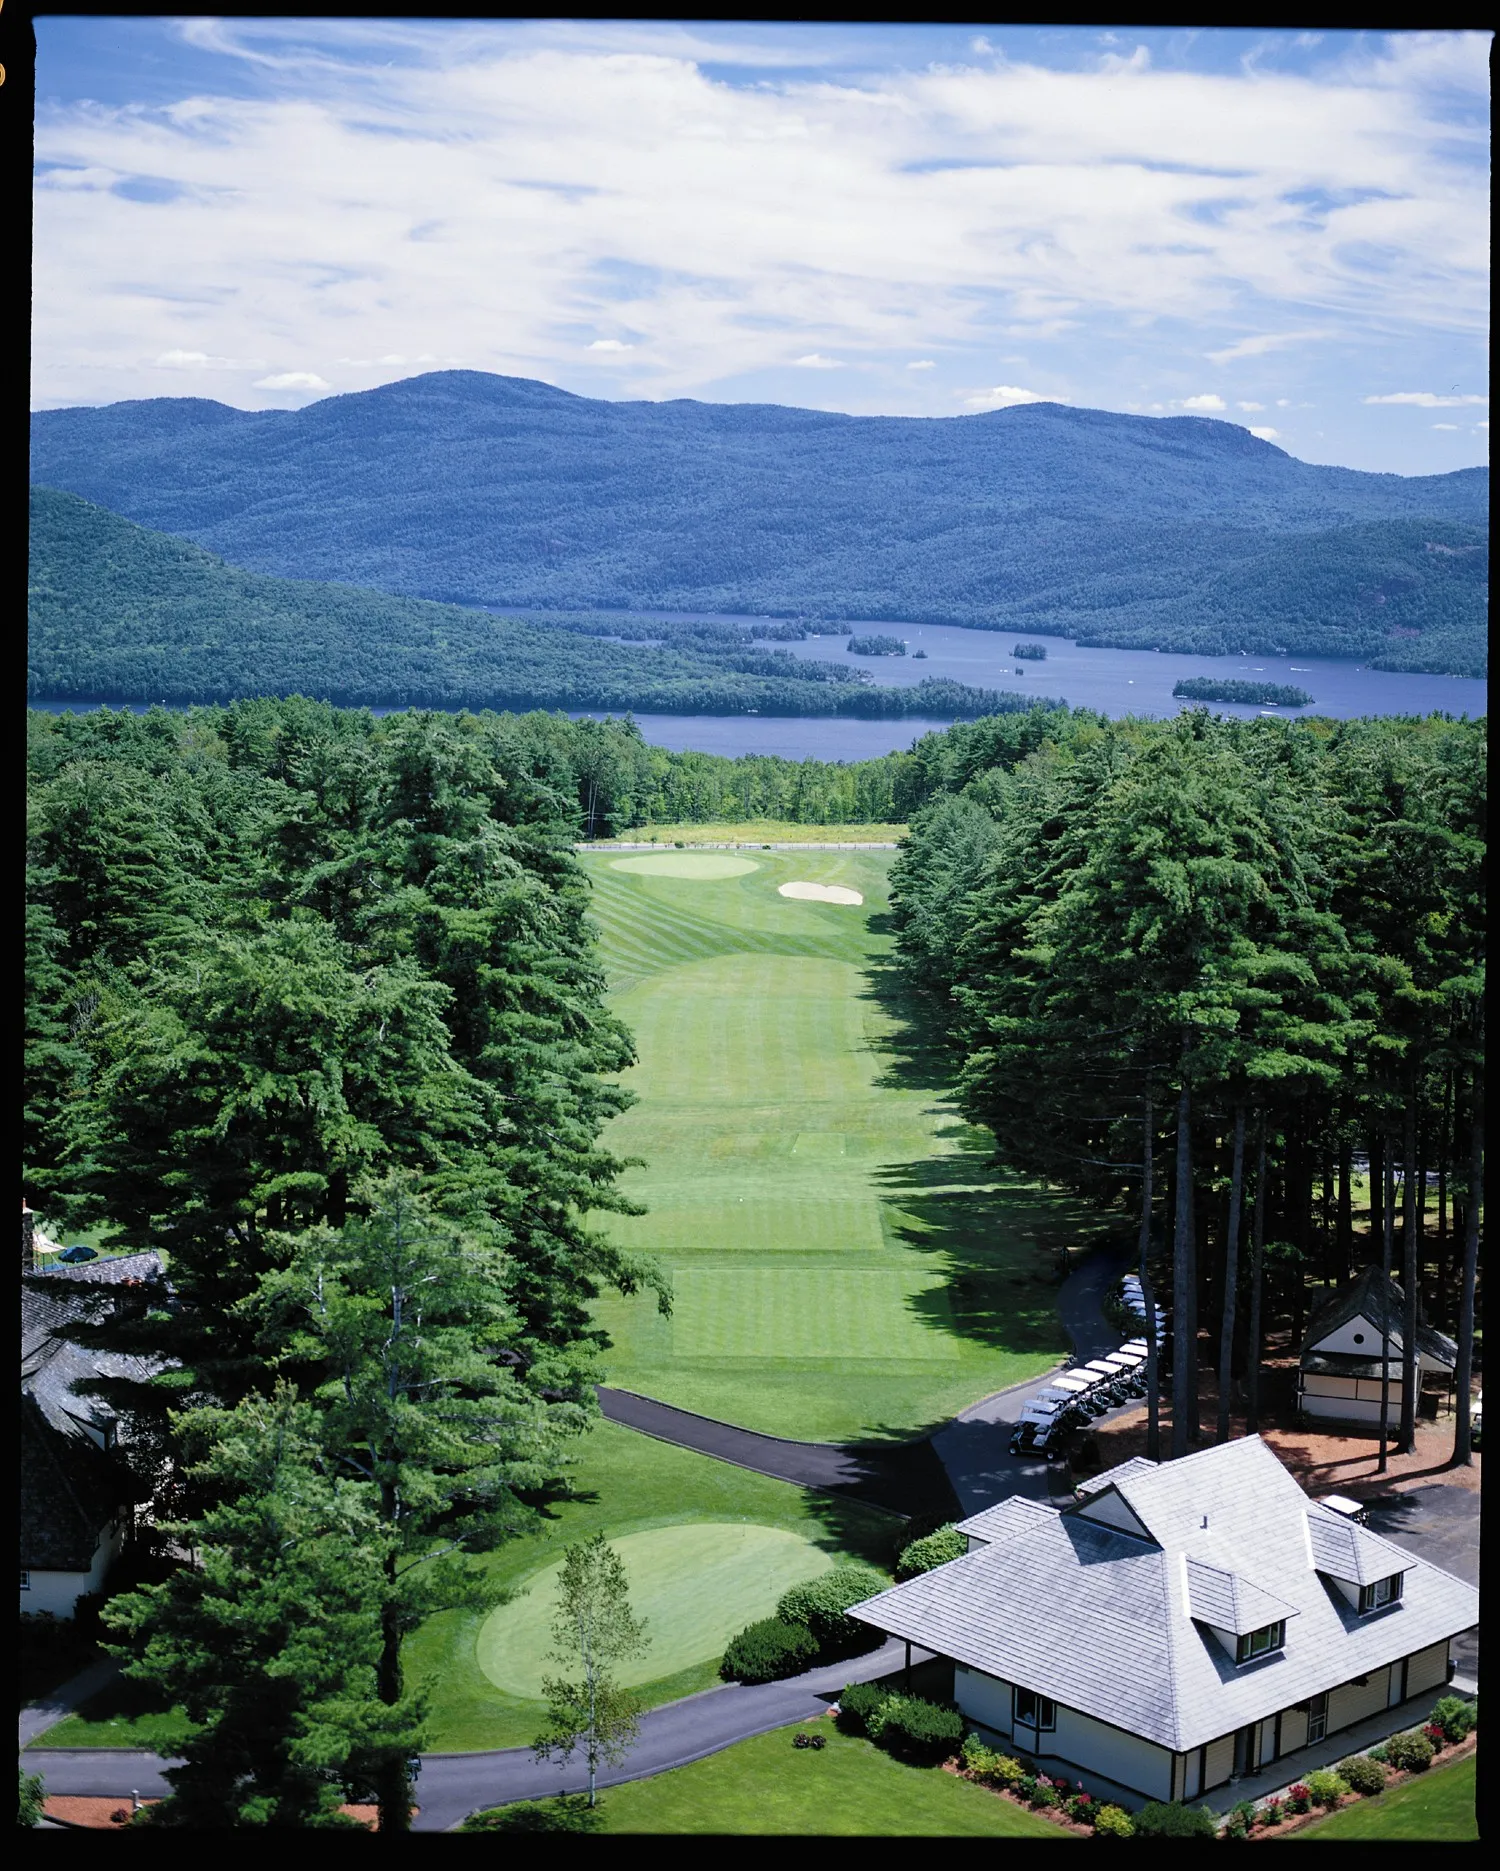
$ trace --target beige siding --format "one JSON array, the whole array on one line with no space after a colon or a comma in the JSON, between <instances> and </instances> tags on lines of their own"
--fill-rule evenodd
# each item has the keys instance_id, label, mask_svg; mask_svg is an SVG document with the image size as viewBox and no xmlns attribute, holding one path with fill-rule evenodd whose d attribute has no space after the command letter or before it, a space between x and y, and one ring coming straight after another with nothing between
<instances>
[{"instance_id":1,"label":"beige siding","mask_svg":"<svg viewBox=\"0 0 1500 1871\"><path fill-rule=\"evenodd\" d=\"M1010 1738L1012 1731L1012 1687L1009 1683L956 1663L954 1695L960 1711L969 1719L1003 1737Z\"/></svg>"},{"instance_id":2,"label":"beige siding","mask_svg":"<svg viewBox=\"0 0 1500 1871\"><path fill-rule=\"evenodd\" d=\"M1188 1760L1186 1756L1178 1754L1172 1757L1171 1796L1172 1800L1180 1800L1186 1797L1185 1791Z\"/></svg>"},{"instance_id":3,"label":"beige siding","mask_svg":"<svg viewBox=\"0 0 1500 1871\"><path fill-rule=\"evenodd\" d=\"M1228 1782L1233 1770L1235 1746L1235 1737L1232 1733L1207 1744L1202 1791L1206 1791Z\"/></svg>"},{"instance_id":4,"label":"beige siding","mask_svg":"<svg viewBox=\"0 0 1500 1871\"><path fill-rule=\"evenodd\" d=\"M1333 1690L1329 1696L1327 1732L1345 1728L1386 1707L1388 1698L1390 1670L1387 1666L1372 1671L1363 1684L1347 1683Z\"/></svg>"},{"instance_id":5,"label":"beige siding","mask_svg":"<svg viewBox=\"0 0 1500 1871\"><path fill-rule=\"evenodd\" d=\"M1282 1712L1281 1723L1281 1751L1284 1755L1302 1748L1306 1743L1308 1724L1308 1714L1306 1709L1293 1707Z\"/></svg>"},{"instance_id":6,"label":"beige siding","mask_svg":"<svg viewBox=\"0 0 1500 1871\"><path fill-rule=\"evenodd\" d=\"M1408 1662L1407 1695L1412 1696L1420 1692L1437 1686L1446 1681L1449 1643L1446 1639L1410 1656Z\"/></svg>"},{"instance_id":7,"label":"beige siding","mask_svg":"<svg viewBox=\"0 0 1500 1871\"><path fill-rule=\"evenodd\" d=\"M1305 1395L1354 1399L1358 1393L1358 1379L1322 1373L1306 1373L1302 1381Z\"/></svg>"}]
</instances>

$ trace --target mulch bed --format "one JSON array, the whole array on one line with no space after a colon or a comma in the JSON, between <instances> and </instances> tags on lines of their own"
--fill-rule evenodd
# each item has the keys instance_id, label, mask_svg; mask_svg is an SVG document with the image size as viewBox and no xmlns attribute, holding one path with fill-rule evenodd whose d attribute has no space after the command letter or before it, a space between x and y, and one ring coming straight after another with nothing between
<instances>
[{"instance_id":1,"label":"mulch bed","mask_svg":"<svg viewBox=\"0 0 1500 1871\"><path fill-rule=\"evenodd\" d=\"M1378 1798L1382 1795L1359 1795L1351 1793L1339 1802L1337 1807L1314 1807L1307 1813L1287 1816L1274 1826L1259 1824L1247 1835L1252 1840L1281 1838L1308 1827L1331 1812L1357 1804L1368 1798ZM1451 1765L1473 1754L1477 1747L1477 1729L1461 1742L1441 1749L1435 1756L1427 1773ZM1388 1769L1387 1784L1383 1792L1389 1792L1420 1776L1408 1771L1392 1772Z\"/></svg>"},{"instance_id":2,"label":"mulch bed","mask_svg":"<svg viewBox=\"0 0 1500 1871\"><path fill-rule=\"evenodd\" d=\"M71 1796L47 1796L43 1804L46 1817L68 1827L89 1829L124 1830L128 1828L131 1812L131 1800L114 1797ZM340 1811L358 1820L369 1829L374 1830L378 1809L375 1805L343 1805ZM146 1808L159 1803L154 1799L141 1799L140 1806Z\"/></svg>"},{"instance_id":3,"label":"mulch bed","mask_svg":"<svg viewBox=\"0 0 1500 1871\"><path fill-rule=\"evenodd\" d=\"M1081 1837L1093 1837L1092 1827L1072 1821L1057 1807L1037 1807L1018 1797L1008 1789L992 1786L965 1773L957 1761L951 1760L943 1763L943 1771L965 1780L996 1797L1004 1799L1056 1825L1059 1829Z\"/></svg>"}]
</instances>

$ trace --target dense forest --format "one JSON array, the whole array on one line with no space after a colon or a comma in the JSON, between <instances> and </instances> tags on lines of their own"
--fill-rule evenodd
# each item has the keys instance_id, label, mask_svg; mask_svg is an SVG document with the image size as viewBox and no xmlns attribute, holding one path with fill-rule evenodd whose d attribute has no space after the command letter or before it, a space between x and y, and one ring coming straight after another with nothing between
<instances>
[{"instance_id":1,"label":"dense forest","mask_svg":"<svg viewBox=\"0 0 1500 1871\"><path fill-rule=\"evenodd\" d=\"M1301 708L1311 705L1314 697L1298 686L1263 681L1208 678L1187 678L1177 682L1172 690L1175 697L1198 701L1272 705Z\"/></svg>"},{"instance_id":2,"label":"dense forest","mask_svg":"<svg viewBox=\"0 0 1500 1871\"><path fill-rule=\"evenodd\" d=\"M803 660L760 645L748 626L686 620L651 623L651 638L621 643L619 617L511 618L333 584L288 580L235 570L195 545L144 529L69 494L38 487L31 492L28 695L58 701L226 702L245 694L309 694L344 705L439 707L586 708L678 713L970 718L1034 705L1021 696L934 679L908 688L881 687L846 661ZM811 627L798 622L776 633L806 637Z\"/></svg>"},{"instance_id":3,"label":"dense forest","mask_svg":"<svg viewBox=\"0 0 1500 1871\"><path fill-rule=\"evenodd\" d=\"M1167 723L1107 722L1075 713L1041 744L1027 745L1005 722L956 728L925 756L943 784L916 815L892 877L901 966L947 1036L966 1114L994 1136L998 1161L1133 1219L1143 1277L1173 1315L1171 1454L1180 1455L1200 1436L1198 1359L1218 1368L1220 1440L1237 1397L1255 1427L1263 1340L1273 1316L1297 1343L1313 1296L1370 1262L1393 1268L1407 1295L1406 1347L1414 1348L1416 1309L1459 1338L1459 1439L1466 1457L1468 1381L1473 1355L1483 1113L1486 725L1453 719L1224 722L1198 710ZM1408 1371L1398 1434L1411 1447L1416 1393Z\"/></svg>"},{"instance_id":4,"label":"dense forest","mask_svg":"<svg viewBox=\"0 0 1500 1871\"><path fill-rule=\"evenodd\" d=\"M404 1826L418 1707L401 1679L400 1640L432 1607L474 1600L466 1557L534 1519L537 1494L567 1467L567 1444L597 1413L591 1301L603 1287L665 1290L652 1266L612 1247L590 1218L627 1207L600 1132L629 1099L615 1077L632 1059L632 1039L605 1007L584 879L571 852L577 808L546 780L547 756L516 722L405 715L383 721L302 701L255 701L212 713L30 717L23 1188L66 1226L99 1227L110 1244L165 1252L171 1286L79 1330L121 1358L106 1389L134 1429L124 1445L167 1530L218 1557L123 1601L136 1673L167 1684L188 1710L172 1813L187 1824L227 1823L242 1761L279 1786L276 1823L335 1823L337 1776L378 1796L384 1824ZM300 1662L278 1675L283 1647Z\"/></svg>"},{"instance_id":5,"label":"dense forest","mask_svg":"<svg viewBox=\"0 0 1500 1871\"><path fill-rule=\"evenodd\" d=\"M595 401L528 380L451 370L323 400L298 411L245 412L190 397L41 412L33 417L32 478L203 546L246 570L506 610L693 610L905 624L956 624L1126 648L1350 656L1382 667L1476 675L1486 668L1488 470L1408 478L1305 464L1232 423L1196 417L1152 418L1040 404L948 419L864 418L774 406Z\"/></svg>"}]
</instances>

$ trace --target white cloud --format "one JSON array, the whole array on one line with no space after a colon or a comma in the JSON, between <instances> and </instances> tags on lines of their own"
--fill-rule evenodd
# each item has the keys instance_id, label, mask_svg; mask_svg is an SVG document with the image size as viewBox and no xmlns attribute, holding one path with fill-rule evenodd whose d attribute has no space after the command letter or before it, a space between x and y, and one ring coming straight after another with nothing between
<instances>
[{"instance_id":1,"label":"white cloud","mask_svg":"<svg viewBox=\"0 0 1500 1871\"><path fill-rule=\"evenodd\" d=\"M838 369L843 367L841 361L814 352L800 357L795 360L796 367L802 368L824 370Z\"/></svg>"},{"instance_id":2,"label":"white cloud","mask_svg":"<svg viewBox=\"0 0 1500 1871\"><path fill-rule=\"evenodd\" d=\"M1223 412L1227 407L1225 400L1215 393L1203 393L1182 400L1181 407L1187 410L1202 412Z\"/></svg>"},{"instance_id":3,"label":"white cloud","mask_svg":"<svg viewBox=\"0 0 1500 1871\"><path fill-rule=\"evenodd\" d=\"M1268 442L1275 442L1279 437L1279 431L1273 427L1253 427L1248 431L1251 435Z\"/></svg>"},{"instance_id":4,"label":"white cloud","mask_svg":"<svg viewBox=\"0 0 1500 1871\"><path fill-rule=\"evenodd\" d=\"M935 360L929 359L920 359L908 362L906 369L916 371L925 371L935 368Z\"/></svg>"},{"instance_id":5,"label":"white cloud","mask_svg":"<svg viewBox=\"0 0 1500 1871\"><path fill-rule=\"evenodd\" d=\"M587 348L590 352L607 353L621 353L628 352L634 349L633 345L619 340L611 339L599 339L590 343Z\"/></svg>"},{"instance_id":6,"label":"white cloud","mask_svg":"<svg viewBox=\"0 0 1500 1871\"><path fill-rule=\"evenodd\" d=\"M1368 405L1406 405L1429 409L1489 404L1489 397L1475 394L1451 394L1443 395L1430 392L1404 392L1373 396L1367 396L1362 400Z\"/></svg>"},{"instance_id":7,"label":"white cloud","mask_svg":"<svg viewBox=\"0 0 1500 1871\"><path fill-rule=\"evenodd\" d=\"M1239 401L1236 406L1239 410L1249 413L1262 411L1265 405L1257 401Z\"/></svg>"},{"instance_id":8,"label":"white cloud","mask_svg":"<svg viewBox=\"0 0 1500 1871\"><path fill-rule=\"evenodd\" d=\"M1430 425L1434 430L1442 431L1457 432L1460 426L1456 424L1443 422Z\"/></svg>"},{"instance_id":9,"label":"white cloud","mask_svg":"<svg viewBox=\"0 0 1500 1871\"><path fill-rule=\"evenodd\" d=\"M318 374L304 371L292 371L274 374L256 381L254 388L274 390L329 390L332 386Z\"/></svg>"},{"instance_id":10,"label":"white cloud","mask_svg":"<svg viewBox=\"0 0 1500 1871\"><path fill-rule=\"evenodd\" d=\"M974 407L1001 408L1055 400L1041 393L1017 386L999 385L989 390L968 394L964 399L967 404Z\"/></svg>"},{"instance_id":11,"label":"white cloud","mask_svg":"<svg viewBox=\"0 0 1500 1871\"><path fill-rule=\"evenodd\" d=\"M1245 338L1224 349L1204 353L1208 360L1219 365L1259 356L1332 335L1324 330L1307 330L1286 333L1256 335Z\"/></svg>"},{"instance_id":12,"label":"white cloud","mask_svg":"<svg viewBox=\"0 0 1500 1871\"><path fill-rule=\"evenodd\" d=\"M210 355L197 350L173 349L162 353L153 360L153 368L196 370L244 370L265 368L266 360L262 358L240 359Z\"/></svg>"}]
</instances>

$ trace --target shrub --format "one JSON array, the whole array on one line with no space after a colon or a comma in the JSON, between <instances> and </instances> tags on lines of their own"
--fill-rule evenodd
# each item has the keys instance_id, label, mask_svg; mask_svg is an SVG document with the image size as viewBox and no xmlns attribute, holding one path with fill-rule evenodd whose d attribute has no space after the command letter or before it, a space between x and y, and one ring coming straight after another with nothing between
<instances>
[{"instance_id":1,"label":"shrub","mask_svg":"<svg viewBox=\"0 0 1500 1871\"><path fill-rule=\"evenodd\" d=\"M1014 1788L1025 1775L1026 1771L1021 1761L1013 1757L1001 1754L996 1757L991 1776L992 1783L1007 1788Z\"/></svg>"},{"instance_id":2,"label":"shrub","mask_svg":"<svg viewBox=\"0 0 1500 1871\"><path fill-rule=\"evenodd\" d=\"M1447 1736L1441 1724L1431 1722L1423 1726L1422 1732L1432 1744L1435 1752L1440 1751L1447 1742Z\"/></svg>"},{"instance_id":3,"label":"shrub","mask_svg":"<svg viewBox=\"0 0 1500 1871\"><path fill-rule=\"evenodd\" d=\"M1368 1750L1368 1757L1378 1763L1385 1763L1389 1758L1387 1746L1382 1743Z\"/></svg>"},{"instance_id":4,"label":"shrub","mask_svg":"<svg viewBox=\"0 0 1500 1871\"><path fill-rule=\"evenodd\" d=\"M1091 1816L1095 1836L1129 1838L1135 1836L1135 1825L1129 1814L1124 1809L1112 1804L1104 1804L1096 1807Z\"/></svg>"},{"instance_id":5,"label":"shrub","mask_svg":"<svg viewBox=\"0 0 1500 1871\"><path fill-rule=\"evenodd\" d=\"M1039 1777L1034 1784L1028 1802L1037 1809L1049 1809L1058 1804L1058 1796L1056 1790L1045 1777Z\"/></svg>"},{"instance_id":6,"label":"shrub","mask_svg":"<svg viewBox=\"0 0 1500 1871\"><path fill-rule=\"evenodd\" d=\"M1069 1818L1076 1823L1090 1824L1095 1803L1093 1796L1079 1788L1066 1802L1066 1810Z\"/></svg>"},{"instance_id":7,"label":"shrub","mask_svg":"<svg viewBox=\"0 0 1500 1871\"><path fill-rule=\"evenodd\" d=\"M20 1768L19 1773L19 1796L18 1823L21 1828L32 1828L38 1825L44 1813L45 1790L43 1777L38 1774L30 1775Z\"/></svg>"},{"instance_id":8,"label":"shrub","mask_svg":"<svg viewBox=\"0 0 1500 1871\"><path fill-rule=\"evenodd\" d=\"M1256 1822L1266 1826L1273 1826L1279 1824L1283 1816L1283 1809L1281 1800L1271 1800L1258 1813Z\"/></svg>"},{"instance_id":9,"label":"shrub","mask_svg":"<svg viewBox=\"0 0 1500 1871\"><path fill-rule=\"evenodd\" d=\"M1153 1802L1146 1804L1135 1816L1135 1831L1137 1836L1172 1838L1215 1838L1218 1830L1215 1816L1205 1806L1190 1807L1178 1802Z\"/></svg>"},{"instance_id":10,"label":"shrub","mask_svg":"<svg viewBox=\"0 0 1500 1871\"><path fill-rule=\"evenodd\" d=\"M869 1567L840 1567L784 1593L777 1606L776 1617L785 1624L801 1627L809 1633L820 1656L856 1655L885 1642L882 1632L845 1616L848 1608L887 1588L887 1578Z\"/></svg>"},{"instance_id":11,"label":"shrub","mask_svg":"<svg viewBox=\"0 0 1500 1871\"><path fill-rule=\"evenodd\" d=\"M751 1624L734 1637L726 1649L721 1665L721 1676L750 1684L760 1683L795 1674L808 1667L817 1657L817 1644L811 1633L802 1625L789 1624L778 1618L769 1618Z\"/></svg>"},{"instance_id":12,"label":"shrub","mask_svg":"<svg viewBox=\"0 0 1500 1871\"><path fill-rule=\"evenodd\" d=\"M589 1833L596 1831L602 1823L603 1813L599 1806L589 1807L586 1795L574 1794L538 1801L523 1801L473 1814L463 1821L460 1831L541 1832Z\"/></svg>"},{"instance_id":13,"label":"shrub","mask_svg":"<svg viewBox=\"0 0 1500 1871\"><path fill-rule=\"evenodd\" d=\"M867 1724L868 1731L893 1751L915 1759L942 1760L953 1754L960 1744L963 1734L963 1719L956 1709L913 1696L891 1696L878 1713L879 1729Z\"/></svg>"},{"instance_id":14,"label":"shrub","mask_svg":"<svg viewBox=\"0 0 1500 1871\"><path fill-rule=\"evenodd\" d=\"M804 1731L797 1732L793 1739L793 1747L800 1749L822 1750L826 1745L826 1737L820 1734Z\"/></svg>"},{"instance_id":15,"label":"shrub","mask_svg":"<svg viewBox=\"0 0 1500 1871\"><path fill-rule=\"evenodd\" d=\"M963 1556L968 1550L967 1538L951 1523L908 1544L901 1553L896 1570L896 1581L902 1582Z\"/></svg>"},{"instance_id":16,"label":"shrub","mask_svg":"<svg viewBox=\"0 0 1500 1871\"><path fill-rule=\"evenodd\" d=\"M1442 1698L1435 1704L1431 1713L1432 1722L1440 1726L1449 1743L1461 1742L1477 1725L1477 1705L1461 1697L1449 1695Z\"/></svg>"},{"instance_id":17,"label":"shrub","mask_svg":"<svg viewBox=\"0 0 1500 1871\"><path fill-rule=\"evenodd\" d=\"M1339 1764L1337 1771L1352 1792L1364 1796L1376 1794L1384 1789L1387 1777L1385 1768L1378 1762L1367 1756L1355 1756Z\"/></svg>"},{"instance_id":18,"label":"shrub","mask_svg":"<svg viewBox=\"0 0 1500 1871\"><path fill-rule=\"evenodd\" d=\"M1311 1808L1312 1796L1307 1786L1299 1781L1288 1789L1286 1800L1286 1809L1288 1813L1296 1815L1305 1813Z\"/></svg>"},{"instance_id":19,"label":"shrub","mask_svg":"<svg viewBox=\"0 0 1500 1871\"><path fill-rule=\"evenodd\" d=\"M1037 1789L1038 1781L1034 1775L1023 1772L1019 1779L1014 1784L1012 1790L1023 1800L1030 1804Z\"/></svg>"},{"instance_id":20,"label":"shrub","mask_svg":"<svg viewBox=\"0 0 1500 1871\"><path fill-rule=\"evenodd\" d=\"M1328 1808L1335 1807L1349 1790L1348 1784L1339 1773L1329 1769L1310 1772L1305 1783L1312 1799L1316 1804Z\"/></svg>"},{"instance_id":21,"label":"shrub","mask_svg":"<svg viewBox=\"0 0 1500 1871\"><path fill-rule=\"evenodd\" d=\"M1418 1730L1391 1737L1384 1749L1387 1762L1395 1769L1414 1773L1425 1772L1431 1765L1434 1753L1431 1742Z\"/></svg>"},{"instance_id":22,"label":"shrub","mask_svg":"<svg viewBox=\"0 0 1500 1871\"><path fill-rule=\"evenodd\" d=\"M839 1726L846 1732L867 1734L869 1720L890 1697L891 1692L873 1683L854 1683L846 1686L839 1696Z\"/></svg>"}]
</instances>

